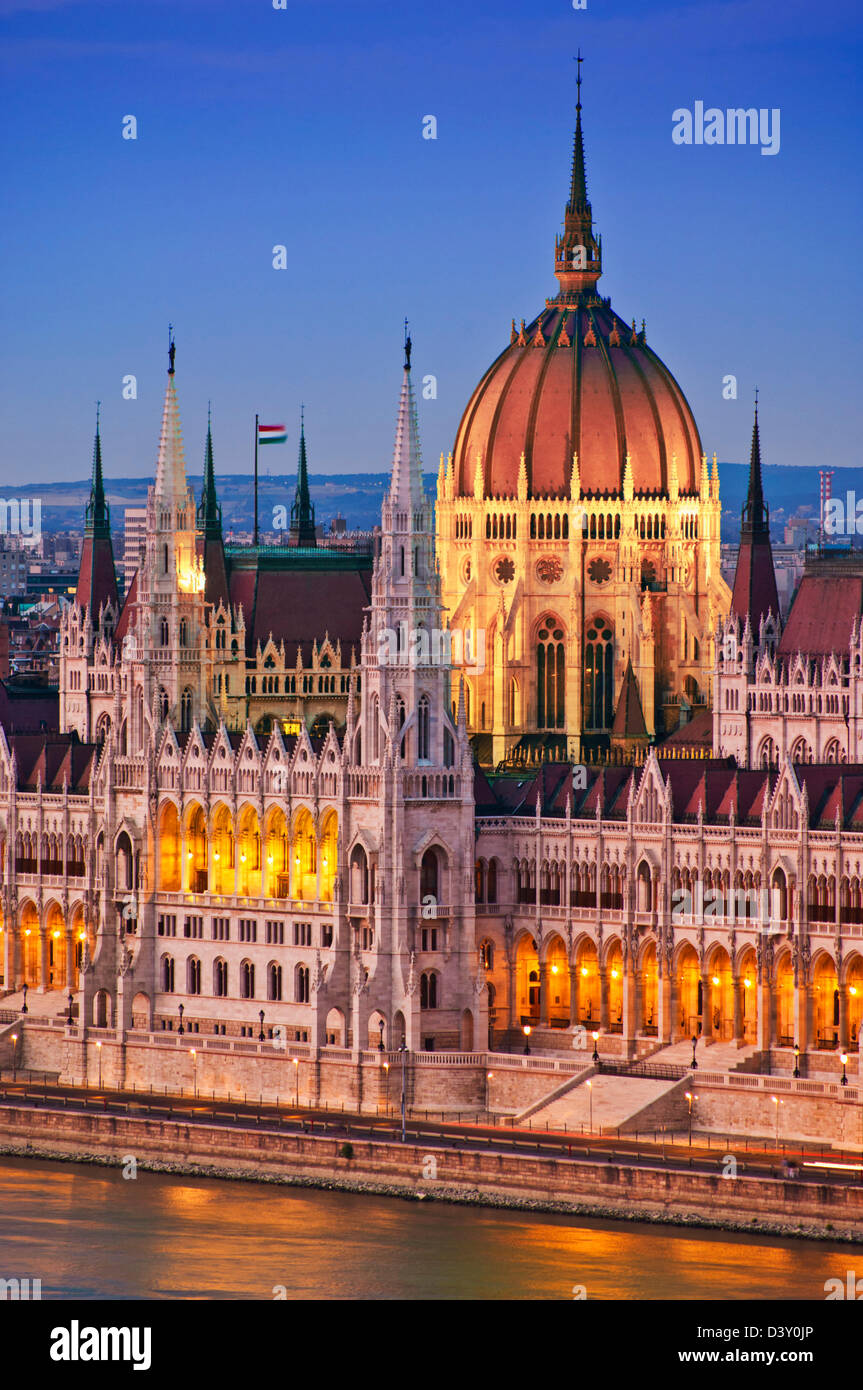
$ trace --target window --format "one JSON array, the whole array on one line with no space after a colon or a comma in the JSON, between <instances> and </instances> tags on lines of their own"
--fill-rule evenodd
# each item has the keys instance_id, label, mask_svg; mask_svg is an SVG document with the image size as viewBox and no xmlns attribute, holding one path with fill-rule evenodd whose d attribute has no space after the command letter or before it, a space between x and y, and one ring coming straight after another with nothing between
<instances>
[{"instance_id":1,"label":"window","mask_svg":"<svg viewBox=\"0 0 863 1390\"><path fill-rule=\"evenodd\" d=\"M561 729L565 727L565 671L564 632L553 617L546 617L541 623L537 637L537 676L538 728L543 729Z\"/></svg>"},{"instance_id":2,"label":"window","mask_svg":"<svg viewBox=\"0 0 863 1390\"><path fill-rule=\"evenodd\" d=\"M493 969L494 951L493 943L489 940L485 940L480 947L480 957L483 968L487 970Z\"/></svg>"},{"instance_id":3,"label":"window","mask_svg":"<svg viewBox=\"0 0 863 1390\"><path fill-rule=\"evenodd\" d=\"M295 994L297 1003L308 1004L310 999L310 975L308 967L303 965L297 965L295 973Z\"/></svg>"},{"instance_id":4,"label":"window","mask_svg":"<svg viewBox=\"0 0 863 1390\"><path fill-rule=\"evenodd\" d=\"M174 982L175 978L174 959L170 956L162 956L162 988L164 992L174 992Z\"/></svg>"},{"instance_id":5,"label":"window","mask_svg":"<svg viewBox=\"0 0 863 1390\"><path fill-rule=\"evenodd\" d=\"M277 921L267 921L265 925L266 931L266 940L267 944L284 944L284 923Z\"/></svg>"},{"instance_id":6,"label":"window","mask_svg":"<svg viewBox=\"0 0 863 1390\"><path fill-rule=\"evenodd\" d=\"M438 858L434 849L427 849L424 854L421 862L420 879L420 889L421 899L433 898L436 904L439 898L439 873Z\"/></svg>"},{"instance_id":7,"label":"window","mask_svg":"<svg viewBox=\"0 0 863 1390\"><path fill-rule=\"evenodd\" d=\"M181 701L181 731L188 732L191 727L192 695L190 688L185 688L182 694Z\"/></svg>"},{"instance_id":8,"label":"window","mask_svg":"<svg viewBox=\"0 0 863 1390\"><path fill-rule=\"evenodd\" d=\"M165 936L176 937L176 916L171 914L163 914L158 917L157 930L158 936Z\"/></svg>"},{"instance_id":9,"label":"window","mask_svg":"<svg viewBox=\"0 0 863 1390\"><path fill-rule=\"evenodd\" d=\"M215 996L220 997L226 997L228 993L228 967L227 962L222 959L217 959L214 964L214 978L213 991Z\"/></svg>"},{"instance_id":10,"label":"window","mask_svg":"<svg viewBox=\"0 0 863 1390\"><path fill-rule=\"evenodd\" d=\"M230 919L226 917L213 917L211 926L212 936L212 940L226 941L230 939Z\"/></svg>"},{"instance_id":11,"label":"window","mask_svg":"<svg viewBox=\"0 0 863 1390\"><path fill-rule=\"evenodd\" d=\"M293 934L293 944L296 946L311 946L312 942L312 925L309 923L294 923Z\"/></svg>"},{"instance_id":12,"label":"window","mask_svg":"<svg viewBox=\"0 0 863 1390\"><path fill-rule=\"evenodd\" d=\"M255 967L250 961L243 961L241 965L241 998L251 999L255 997Z\"/></svg>"},{"instance_id":13,"label":"window","mask_svg":"<svg viewBox=\"0 0 863 1390\"><path fill-rule=\"evenodd\" d=\"M203 939L203 917L199 916L185 917L184 926L184 937L187 938Z\"/></svg>"},{"instance_id":14,"label":"window","mask_svg":"<svg viewBox=\"0 0 863 1390\"><path fill-rule=\"evenodd\" d=\"M240 919L239 924L239 941L249 943L256 942L256 921L253 919Z\"/></svg>"},{"instance_id":15,"label":"window","mask_svg":"<svg viewBox=\"0 0 863 1390\"><path fill-rule=\"evenodd\" d=\"M421 932L421 948L423 952L432 951L437 951L438 947L438 930L435 926L430 928L423 928Z\"/></svg>"},{"instance_id":16,"label":"window","mask_svg":"<svg viewBox=\"0 0 863 1390\"><path fill-rule=\"evenodd\" d=\"M195 957L190 957L187 963L187 993L198 996L201 992L201 963L199 959Z\"/></svg>"},{"instance_id":17,"label":"window","mask_svg":"<svg viewBox=\"0 0 863 1390\"><path fill-rule=\"evenodd\" d=\"M418 710L417 755L419 760L430 760L430 704L427 696L423 695L419 702Z\"/></svg>"},{"instance_id":18,"label":"window","mask_svg":"<svg viewBox=\"0 0 863 1390\"><path fill-rule=\"evenodd\" d=\"M438 1007L438 975L434 972L430 971L422 973L420 983L420 1005L422 1009L434 1009Z\"/></svg>"},{"instance_id":19,"label":"window","mask_svg":"<svg viewBox=\"0 0 863 1390\"><path fill-rule=\"evenodd\" d=\"M323 923L321 929L321 947L326 948L331 947L333 943L333 927L332 923Z\"/></svg>"},{"instance_id":20,"label":"window","mask_svg":"<svg viewBox=\"0 0 863 1390\"><path fill-rule=\"evenodd\" d=\"M587 729L606 729L611 727L613 716L613 635L609 625L603 618L596 618L588 626L585 648L584 705L584 722Z\"/></svg>"},{"instance_id":21,"label":"window","mask_svg":"<svg viewBox=\"0 0 863 1390\"><path fill-rule=\"evenodd\" d=\"M282 966L275 963L271 963L268 968L268 999L272 1001L280 1001L282 998Z\"/></svg>"}]
</instances>

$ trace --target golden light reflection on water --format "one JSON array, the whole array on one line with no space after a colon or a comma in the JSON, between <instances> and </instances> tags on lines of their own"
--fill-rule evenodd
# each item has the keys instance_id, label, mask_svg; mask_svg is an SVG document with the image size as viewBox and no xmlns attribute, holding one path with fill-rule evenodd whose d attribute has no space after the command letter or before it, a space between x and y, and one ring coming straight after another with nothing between
<instances>
[{"instance_id":1,"label":"golden light reflection on water","mask_svg":"<svg viewBox=\"0 0 863 1390\"><path fill-rule=\"evenodd\" d=\"M584 1286L589 1299L823 1299L825 1279L845 1276L853 1265L855 1247L681 1229L367 1197L343 1193L145 1173L124 1181L121 1170L0 1158L0 1261L6 1269L42 1279L44 1298L104 1298L271 1299L279 1286L293 1299L572 1299L574 1286Z\"/></svg>"}]
</instances>

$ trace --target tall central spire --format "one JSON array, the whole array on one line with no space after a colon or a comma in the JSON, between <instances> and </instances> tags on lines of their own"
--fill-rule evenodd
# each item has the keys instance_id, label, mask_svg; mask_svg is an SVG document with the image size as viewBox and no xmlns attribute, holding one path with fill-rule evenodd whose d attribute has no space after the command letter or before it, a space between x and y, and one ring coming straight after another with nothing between
<instances>
[{"instance_id":1,"label":"tall central spire","mask_svg":"<svg viewBox=\"0 0 863 1390\"><path fill-rule=\"evenodd\" d=\"M291 511L290 544L295 546L316 547L316 535L314 507L311 501L308 475L306 445L304 433L304 408L301 406L301 424L297 481L295 496Z\"/></svg>"},{"instance_id":2,"label":"tall central spire","mask_svg":"<svg viewBox=\"0 0 863 1390\"><path fill-rule=\"evenodd\" d=\"M750 468L747 498L742 511L742 534L753 536L767 534L769 539L769 513L764 497L762 480L757 391L756 389L755 408L750 457Z\"/></svg>"},{"instance_id":3,"label":"tall central spire","mask_svg":"<svg viewBox=\"0 0 863 1390\"><path fill-rule=\"evenodd\" d=\"M88 535L110 536L109 508L105 498L102 465L100 429L100 402L97 402L97 413L90 496L85 509L85 530Z\"/></svg>"},{"instance_id":4,"label":"tall central spire","mask_svg":"<svg viewBox=\"0 0 863 1390\"><path fill-rule=\"evenodd\" d=\"M76 596L76 601L83 607L88 607L95 621L103 604L111 603L116 611L118 607L118 593L111 538L109 508L105 497L102 464L100 426L100 403L97 403L97 417L94 443L91 488L89 499L85 509L85 523Z\"/></svg>"},{"instance_id":5,"label":"tall central spire","mask_svg":"<svg viewBox=\"0 0 863 1390\"><path fill-rule=\"evenodd\" d=\"M576 118L573 146L570 194L565 211L564 232L555 239L555 272L561 287L560 301L577 302L582 296L595 294L595 285L601 274L601 240L594 236L592 224L592 210L587 195L582 121L581 84L581 65L583 61L579 50L578 56Z\"/></svg>"},{"instance_id":6,"label":"tall central spire","mask_svg":"<svg viewBox=\"0 0 863 1390\"><path fill-rule=\"evenodd\" d=\"M211 413L208 406L208 425L205 448L204 474L201 498L197 511L198 527L206 537L221 536L221 525L222 519L221 508L218 502L215 483L212 433L211 422Z\"/></svg>"}]
</instances>

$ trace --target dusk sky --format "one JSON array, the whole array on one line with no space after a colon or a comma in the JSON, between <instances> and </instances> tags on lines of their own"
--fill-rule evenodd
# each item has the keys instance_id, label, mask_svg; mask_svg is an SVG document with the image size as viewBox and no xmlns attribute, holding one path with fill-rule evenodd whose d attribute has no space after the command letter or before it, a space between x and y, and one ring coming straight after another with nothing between
<instances>
[{"instance_id":1,"label":"dusk sky","mask_svg":"<svg viewBox=\"0 0 863 1390\"><path fill-rule=\"evenodd\" d=\"M250 470L254 417L288 424L288 446L265 450L262 464L281 474L295 469L300 401L304 401L311 472L381 471L390 464L400 378L403 317L410 317L416 378L436 375L438 399L419 403L425 467L452 446L459 418L478 379L508 341L511 317L531 319L555 291L553 248L568 192L578 46L585 56L583 96L588 188L605 264L599 288L625 320L646 318L648 342L676 375L693 408L705 449L730 462L747 459L754 387L760 388L764 462L858 467L861 435L860 7L852 0L739 0L645 5L643 0L590 0L581 12L567 0L440 0L435 4L293 0L277 11L270 0L0 1L3 370L0 382L0 486L83 477L89 470L96 399L101 397L105 470L108 476L152 474L158 442L169 320L176 326L178 383L189 470L198 489L208 402L212 398L217 473ZM679 146L672 141L672 111L706 106L780 108L781 147L773 156L754 146ZM722 399L724 375L737 376L738 400ZM272 247L287 246L288 269L274 270ZM125 375L137 377L137 401L121 398ZM136 116L138 139L121 138L126 115ZM426 115L437 117L438 139L422 139Z\"/></svg>"}]
</instances>

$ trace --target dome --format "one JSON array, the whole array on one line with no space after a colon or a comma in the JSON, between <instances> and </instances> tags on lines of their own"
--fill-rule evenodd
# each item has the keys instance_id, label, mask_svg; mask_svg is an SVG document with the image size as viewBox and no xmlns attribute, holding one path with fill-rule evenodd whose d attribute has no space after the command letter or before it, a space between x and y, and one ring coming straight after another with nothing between
<instances>
[{"instance_id":1,"label":"dome","mask_svg":"<svg viewBox=\"0 0 863 1390\"><path fill-rule=\"evenodd\" d=\"M457 432L453 462L458 494L473 496L477 456L482 460L485 496L515 497L521 454L525 455L529 496L568 497L573 453L577 454L583 493L621 493L626 453L630 453L634 493L667 492L672 456L676 456L680 492L697 491L702 452L697 426L682 390L663 362L605 302L570 307L552 302L495 361L474 391Z\"/></svg>"},{"instance_id":2,"label":"dome","mask_svg":"<svg viewBox=\"0 0 863 1390\"><path fill-rule=\"evenodd\" d=\"M626 324L595 291L602 269L601 240L594 236L585 178L579 88L570 195L562 234L555 241L555 271L561 291L527 327L512 329L511 342L482 377L464 413L456 437L453 462L456 495L474 496L478 457L482 464L485 497L516 497L521 456L524 452L530 497L568 497L573 455L577 454L582 491L586 494L621 493L626 456L630 454L634 493L668 493L672 459L676 457L679 492L694 493L699 487L702 447L692 412L678 383L635 326Z\"/></svg>"}]
</instances>

